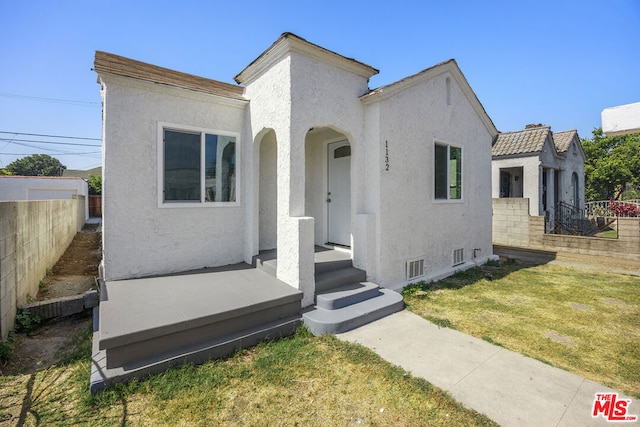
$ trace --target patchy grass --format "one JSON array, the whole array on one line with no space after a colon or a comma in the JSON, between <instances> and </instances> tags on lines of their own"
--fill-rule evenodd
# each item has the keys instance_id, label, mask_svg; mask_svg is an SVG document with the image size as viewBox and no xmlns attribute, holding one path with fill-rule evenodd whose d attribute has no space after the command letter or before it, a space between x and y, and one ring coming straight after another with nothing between
<instances>
[{"instance_id":1,"label":"patchy grass","mask_svg":"<svg viewBox=\"0 0 640 427\"><path fill-rule=\"evenodd\" d=\"M155 426L172 425L306 425L392 425L396 426L445 425L496 425L482 414L464 408L446 393L396 367L392 366L364 347L339 341L332 336L314 337L302 327L295 336L261 344L251 349L242 351L224 360L213 361L199 366L186 365L145 379L118 386L92 397L87 393L90 367L88 337L85 331L75 339L74 350L66 353L63 364L28 375L0 377L0 425L90 425L94 426L135 425Z\"/></svg>"},{"instance_id":2,"label":"patchy grass","mask_svg":"<svg viewBox=\"0 0 640 427\"><path fill-rule=\"evenodd\" d=\"M517 262L472 269L435 283L420 283L409 286L404 292L406 305L412 311L427 319L439 319L440 324L449 323L453 328L590 379L636 397L640 397L640 277L578 270L547 265L536 266Z\"/></svg>"}]
</instances>

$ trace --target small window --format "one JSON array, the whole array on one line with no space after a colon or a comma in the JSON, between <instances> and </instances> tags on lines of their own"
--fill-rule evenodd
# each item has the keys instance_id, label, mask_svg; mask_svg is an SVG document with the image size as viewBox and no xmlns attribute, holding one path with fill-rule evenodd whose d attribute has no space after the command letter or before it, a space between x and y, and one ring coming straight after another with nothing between
<instances>
[{"instance_id":1,"label":"small window","mask_svg":"<svg viewBox=\"0 0 640 427\"><path fill-rule=\"evenodd\" d=\"M162 199L163 204L180 203L236 202L236 136L224 135L202 131L185 130L162 128L162 163L161 167Z\"/></svg>"},{"instance_id":2,"label":"small window","mask_svg":"<svg viewBox=\"0 0 640 427\"><path fill-rule=\"evenodd\" d=\"M462 199L462 148L440 144L435 144L434 161L434 193L435 199L447 200L450 199Z\"/></svg>"},{"instance_id":3,"label":"small window","mask_svg":"<svg viewBox=\"0 0 640 427\"><path fill-rule=\"evenodd\" d=\"M345 157L351 156L351 146L349 145L345 145L338 148L334 151L334 157L335 159Z\"/></svg>"}]
</instances>

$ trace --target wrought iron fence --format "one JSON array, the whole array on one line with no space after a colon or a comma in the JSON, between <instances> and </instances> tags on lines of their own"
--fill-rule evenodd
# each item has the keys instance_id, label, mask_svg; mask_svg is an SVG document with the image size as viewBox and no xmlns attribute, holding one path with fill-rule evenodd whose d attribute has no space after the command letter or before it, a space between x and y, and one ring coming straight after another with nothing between
<instances>
[{"instance_id":1,"label":"wrought iron fence","mask_svg":"<svg viewBox=\"0 0 640 427\"><path fill-rule=\"evenodd\" d=\"M640 199L627 200L623 201L616 201L611 199L604 201L594 201L585 203L584 215L589 218L606 217L640 217Z\"/></svg>"}]
</instances>

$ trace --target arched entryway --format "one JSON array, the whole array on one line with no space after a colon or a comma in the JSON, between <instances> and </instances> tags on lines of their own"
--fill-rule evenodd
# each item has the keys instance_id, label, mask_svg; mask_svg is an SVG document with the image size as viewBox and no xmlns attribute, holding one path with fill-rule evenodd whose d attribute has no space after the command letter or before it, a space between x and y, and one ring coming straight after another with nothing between
<instances>
[{"instance_id":1,"label":"arched entryway","mask_svg":"<svg viewBox=\"0 0 640 427\"><path fill-rule=\"evenodd\" d=\"M277 142L276 133L272 130L267 130L259 142L259 148L258 199L258 240L259 250L264 250L275 249L277 245Z\"/></svg>"},{"instance_id":2,"label":"arched entryway","mask_svg":"<svg viewBox=\"0 0 640 427\"><path fill-rule=\"evenodd\" d=\"M351 148L347 135L340 131L330 127L310 128L305 139L305 215L315 217L315 245L322 245L326 244L345 247L351 247L352 242L351 223Z\"/></svg>"}]
</instances>

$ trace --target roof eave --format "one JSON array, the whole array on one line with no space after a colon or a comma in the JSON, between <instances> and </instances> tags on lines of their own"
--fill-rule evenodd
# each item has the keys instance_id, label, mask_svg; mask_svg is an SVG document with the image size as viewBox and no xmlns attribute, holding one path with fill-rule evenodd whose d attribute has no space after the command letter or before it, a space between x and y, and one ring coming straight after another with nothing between
<instances>
[{"instance_id":1,"label":"roof eave","mask_svg":"<svg viewBox=\"0 0 640 427\"><path fill-rule=\"evenodd\" d=\"M372 90L360 97L361 102L365 105L367 105L387 99L419 83L445 73L450 72L485 126L488 132L493 136L499 133L495 125L460 69L456 61L452 58L390 84Z\"/></svg>"},{"instance_id":2,"label":"roof eave","mask_svg":"<svg viewBox=\"0 0 640 427\"><path fill-rule=\"evenodd\" d=\"M368 79L372 76L379 73L379 70L354 59L343 56L332 51L312 43L292 33L287 32L282 34L273 44L255 59L239 73L233 78L237 83L247 85L291 52L297 53L316 60L334 65L344 70Z\"/></svg>"},{"instance_id":3,"label":"roof eave","mask_svg":"<svg viewBox=\"0 0 640 427\"><path fill-rule=\"evenodd\" d=\"M105 74L113 75L164 85L241 101L247 101L243 96L244 88L239 86L165 68L102 51L96 51L93 69L99 76Z\"/></svg>"}]
</instances>

